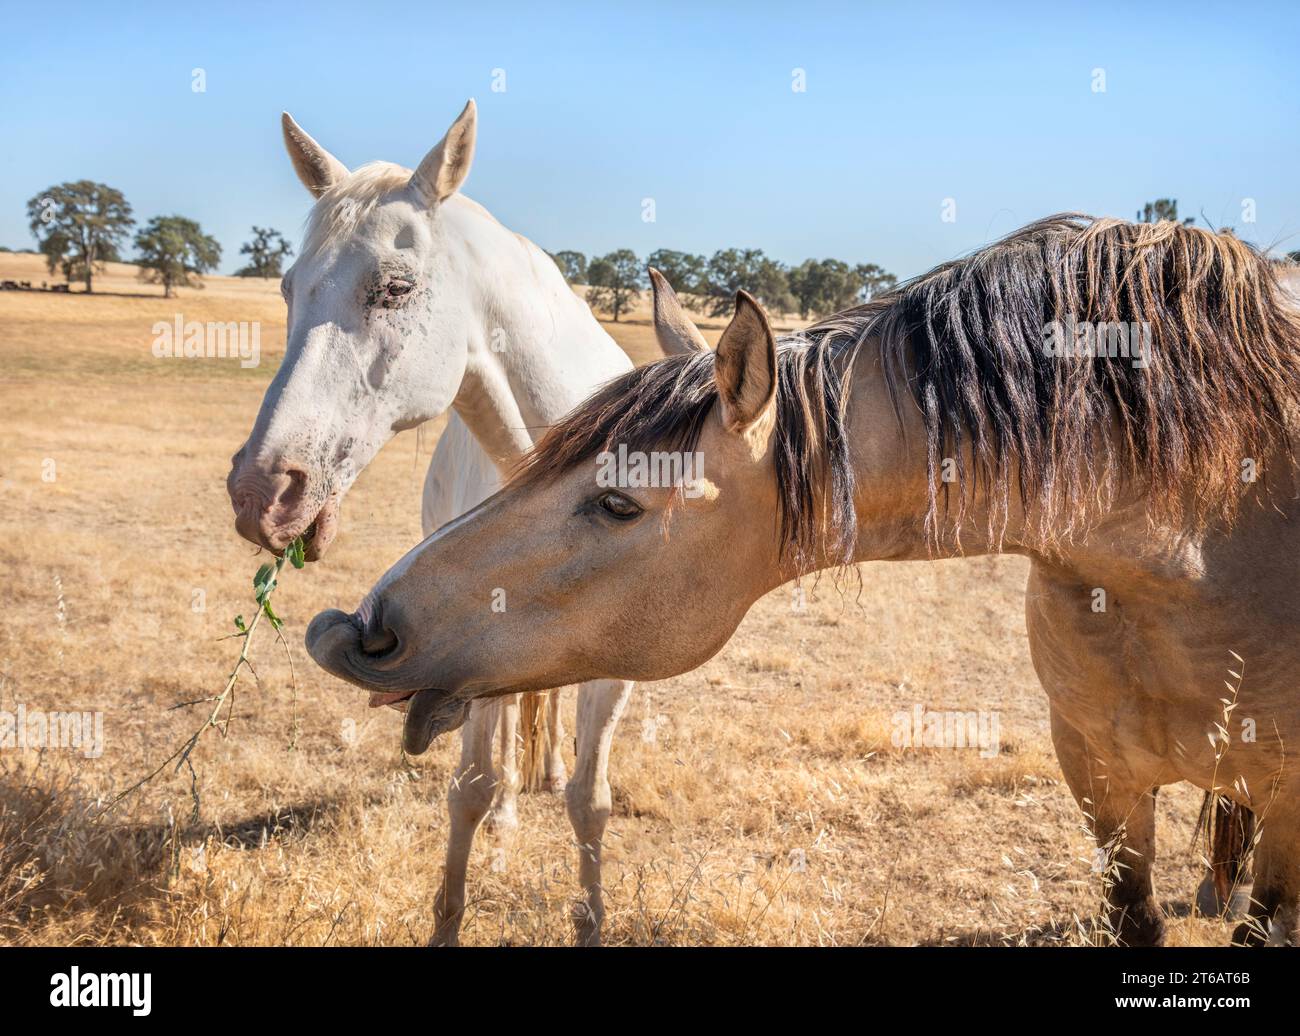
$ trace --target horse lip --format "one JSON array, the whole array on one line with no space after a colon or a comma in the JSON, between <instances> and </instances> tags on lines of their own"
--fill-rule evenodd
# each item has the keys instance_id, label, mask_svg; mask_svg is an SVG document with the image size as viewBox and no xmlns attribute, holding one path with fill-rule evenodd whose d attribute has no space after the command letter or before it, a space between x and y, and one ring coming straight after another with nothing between
<instances>
[{"instance_id":1,"label":"horse lip","mask_svg":"<svg viewBox=\"0 0 1300 1036\"><path fill-rule=\"evenodd\" d=\"M337 635L335 631L344 626L351 627L354 633L360 633L353 617L337 609L329 609L316 615L308 625L304 638L308 654L320 665L330 671L335 671L331 664L333 660L326 649L330 640L334 639Z\"/></svg>"},{"instance_id":2,"label":"horse lip","mask_svg":"<svg viewBox=\"0 0 1300 1036\"><path fill-rule=\"evenodd\" d=\"M445 706L457 692L448 687L428 687L412 674L398 671L386 672L370 668L359 650L363 629L359 615L332 609L317 614L309 623L304 639L308 654L322 669L343 680L369 692L369 707L374 708L386 705L405 712L420 694L432 694L437 702Z\"/></svg>"},{"instance_id":3,"label":"horse lip","mask_svg":"<svg viewBox=\"0 0 1300 1036\"><path fill-rule=\"evenodd\" d=\"M236 529L242 537L278 554L300 536L304 541L304 556L307 561L316 561L322 558L337 535L342 496L331 492L316 511L286 515L268 509L264 500L245 501L235 505Z\"/></svg>"},{"instance_id":4,"label":"horse lip","mask_svg":"<svg viewBox=\"0 0 1300 1036\"><path fill-rule=\"evenodd\" d=\"M470 709L470 700L458 698L453 692L436 688L429 688L414 692L408 706L403 726L402 747L408 755L418 755L426 751L433 739L442 734L456 729L464 723Z\"/></svg>"},{"instance_id":5,"label":"horse lip","mask_svg":"<svg viewBox=\"0 0 1300 1036\"><path fill-rule=\"evenodd\" d=\"M464 723L470 708L471 698L452 689L427 687L413 690L402 689L385 691L377 689L372 675L362 676L354 656L361 636L357 617L332 609L317 615L309 625L305 639L308 652L316 662L329 672L371 691L370 707L386 705L405 711L402 740L403 750L410 755L421 755L438 735L457 729Z\"/></svg>"},{"instance_id":6,"label":"horse lip","mask_svg":"<svg viewBox=\"0 0 1300 1036\"><path fill-rule=\"evenodd\" d=\"M340 495L331 492L301 534L305 537L305 560L316 561L321 559L333 541L338 530L338 518L342 500Z\"/></svg>"},{"instance_id":7,"label":"horse lip","mask_svg":"<svg viewBox=\"0 0 1300 1036\"><path fill-rule=\"evenodd\" d=\"M309 655L321 668L337 677L373 693L388 694L399 691L409 692L413 689L411 683L402 684L392 675L368 668L359 650L362 632L356 617L336 609L330 609L315 616L308 625L304 638L305 646Z\"/></svg>"},{"instance_id":8,"label":"horse lip","mask_svg":"<svg viewBox=\"0 0 1300 1036\"><path fill-rule=\"evenodd\" d=\"M396 708L403 703L407 702L417 693L416 689L409 691L387 692L371 691L368 703L368 708L377 708L387 705ZM405 712L404 708L398 710Z\"/></svg>"}]
</instances>

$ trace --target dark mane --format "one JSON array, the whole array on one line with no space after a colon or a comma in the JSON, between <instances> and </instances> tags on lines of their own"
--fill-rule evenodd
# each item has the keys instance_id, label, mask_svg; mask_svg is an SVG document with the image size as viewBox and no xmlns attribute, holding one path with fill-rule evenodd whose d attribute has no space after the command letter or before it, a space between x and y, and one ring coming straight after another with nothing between
<instances>
[{"instance_id":1,"label":"dark mane","mask_svg":"<svg viewBox=\"0 0 1300 1036\"><path fill-rule=\"evenodd\" d=\"M1277 264L1235 236L1171 223L1143 224L1063 214L1036 222L967 257L944 264L863 306L847 311L779 343L775 447L782 556L802 571L821 551L846 562L852 556L855 529L853 468L843 420L853 360L868 341L879 350L896 409L912 401L924 419L930 487L926 529L938 541L943 515L956 536L978 493L987 503L988 533L996 541L1016 495L1040 543L1065 541L1126 485L1144 493L1153 519L1192 524L1233 519L1243 488L1241 461L1262 459L1288 442L1287 413L1300 404L1300 324L1283 302ZM605 386L542 437L515 476L524 481L559 472L623 442L631 450L693 450L716 399L712 353L667 358L634 370ZM1137 325L1149 329L1149 349L1136 364L1125 354L1090 357L1048 355L1044 332L1054 321L1066 325ZM955 461L956 481L940 480L944 458Z\"/></svg>"},{"instance_id":2,"label":"dark mane","mask_svg":"<svg viewBox=\"0 0 1300 1036\"><path fill-rule=\"evenodd\" d=\"M780 503L779 523L782 554L802 570L824 545L836 557L851 556L855 536L854 477L842 424L847 364L838 362L857 346L855 339L826 335L814 341L786 340L778 347L777 417L774 447ZM556 474L625 443L629 451L694 451L717 398L713 352L705 351L690 355L674 355L638 368L608 383L547 432L523 460L513 480L523 482Z\"/></svg>"}]
</instances>

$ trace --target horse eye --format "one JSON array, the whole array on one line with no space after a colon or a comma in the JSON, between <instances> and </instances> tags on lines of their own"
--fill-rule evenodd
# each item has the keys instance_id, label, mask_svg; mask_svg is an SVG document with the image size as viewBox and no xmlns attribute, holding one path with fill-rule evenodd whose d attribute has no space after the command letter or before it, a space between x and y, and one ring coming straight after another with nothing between
<instances>
[{"instance_id":1,"label":"horse eye","mask_svg":"<svg viewBox=\"0 0 1300 1036\"><path fill-rule=\"evenodd\" d=\"M624 521L632 519L642 512L642 508L636 502L621 494L614 492L610 492L601 496L597 502L601 509L615 518Z\"/></svg>"},{"instance_id":2,"label":"horse eye","mask_svg":"<svg viewBox=\"0 0 1300 1036\"><path fill-rule=\"evenodd\" d=\"M409 293L413 289L413 284L406 282L391 282L387 288L387 294L391 297L400 297Z\"/></svg>"}]
</instances>

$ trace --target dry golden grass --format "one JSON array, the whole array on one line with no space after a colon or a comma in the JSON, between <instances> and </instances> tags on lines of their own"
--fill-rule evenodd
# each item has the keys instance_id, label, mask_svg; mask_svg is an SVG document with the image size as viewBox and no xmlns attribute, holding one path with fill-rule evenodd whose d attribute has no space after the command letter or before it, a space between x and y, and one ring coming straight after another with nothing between
<instances>
[{"instance_id":1,"label":"dry golden grass","mask_svg":"<svg viewBox=\"0 0 1300 1036\"><path fill-rule=\"evenodd\" d=\"M444 792L459 744L444 739L407 771L398 752L398 716L317 670L300 646L305 622L323 606L349 606L419 535L419 489L437 427L397 437L360 478L345 504L343 533L325 562L288 575L277 595L299 679L295 706L283 653L267 638L254 650L261 688L241 685L230 739L208 738L195 755L203 816L191 823L187 778L160 780L107 822L92 824L97 799L143 774L199 720L166 707L210 693L233 661L230 618L249 611L255 551L234 534L224 483L230 454L242 443L283 348L283 308L273 283L217 278L170 301L119 266L97 282L103 296L0 292L0 559L7 617L0 631L0 709L102 709L107 750L99 757L0 749L0 943L409 944L427 940L445 837ZM1045 700L1029 664L1022 617L1022 559L862 566L860 588L821 579L800 611L786 588L758 603L724 652L695 673L637 689L613 749L614 810L607 840L607 942L648 944L1071 943L1086 942L1099 891L1092 845L1051 753ZM567 943L576 879L573 839L557 796L527 795L521 801L521 828L494 869L491 837L481 834L473 860L466 943ZM1188 845L1199 797L1180 787L1161 794L1159 890L1176 944L1226 943L1227 927L1186 916L1198 873ZM149 354L150 326L180 311L192 319L263 320L263 366L246 372L234 361L160 361ZM891 716L914 706L999 712L1003 751L986 760L975 751L894 748ZM645 307L610 330L637 361L656 355ZM0 255L0 278L47 279L34 257Z\"/></svg>"}]
</instances>

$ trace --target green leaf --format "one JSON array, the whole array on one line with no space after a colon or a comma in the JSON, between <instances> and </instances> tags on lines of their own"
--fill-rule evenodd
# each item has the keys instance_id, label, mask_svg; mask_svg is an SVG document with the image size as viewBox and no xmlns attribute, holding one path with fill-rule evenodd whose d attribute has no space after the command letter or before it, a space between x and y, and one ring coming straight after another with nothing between
<instances>
[{"instance_id":1,"label":"green leaf","mask_svg":"<svg viewBox=\"0 0 1300 1036\"><path fill-rule=\"evenodd\" d=\"M264 564L259 569L253 580L255 596L260 605L276 586L276 567L272 564Z\"/></svg>"},{"instance_id":2,"label":"green leaf","mask_svg":"<svg viewBox=\"0 0 1300 1036\"><path fill-rule=\"evenodd\" d=\"M303 538L299 536L292 542L286 550L286 554L295 569L303 569L305 562L305 546Z\"/></svg>"},{"instance_id":3,"label":"green leaf","mask_svg":"<svg viewBox=\"0 0 1300 1036\"><path fill-rule=\"evenodd\" d=\"M246 624L243 615L241 614L235 617L234 622L235 627L241 632L247 632Z\"/></svg>"},{"instance_id":4,"label":"green leaf","mask_svg":"<svg viewBox=\"0 0 1300 1036\"><path fill-rule=\"evenodd\" d=\"M277 616L273 609L269 599L262 600L262 608L269 621L276 630L280 630L283 624L281 619Z\"/></svg>"}]
</instances>

